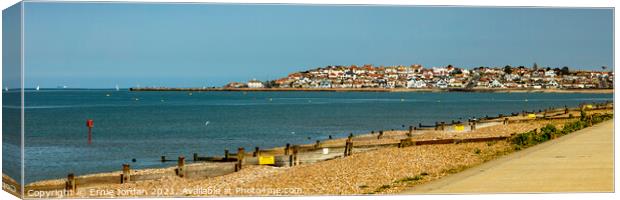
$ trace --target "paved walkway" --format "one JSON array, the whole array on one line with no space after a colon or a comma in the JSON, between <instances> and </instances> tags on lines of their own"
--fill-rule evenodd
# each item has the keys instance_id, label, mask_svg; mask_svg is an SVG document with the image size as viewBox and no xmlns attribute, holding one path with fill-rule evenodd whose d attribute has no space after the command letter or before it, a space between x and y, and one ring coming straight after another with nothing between
<instances>
[{"instance_id":1,"label":"paved walkway","mask_svg":"<svg viewBox=\"0 0 620 200\"><path fill-rule=\"evenodd\" d=\"M408 194L431 193L449 193L453 194L464 193L528 193L551 192L614 192L614 172L613 119L579 131L562 137L515 153L430 183L417 186L404 193Z\"/></svg>"}]
</instances>

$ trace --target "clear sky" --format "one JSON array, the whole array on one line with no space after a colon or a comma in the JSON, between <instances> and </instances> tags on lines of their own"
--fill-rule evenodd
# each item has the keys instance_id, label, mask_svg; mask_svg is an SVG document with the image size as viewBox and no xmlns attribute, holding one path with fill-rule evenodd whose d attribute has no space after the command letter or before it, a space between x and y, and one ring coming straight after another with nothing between
<instances>
[{"instance_id":1,"label":"clear sky","mask_svg":"<svg viewBox=\"0 0 620 200\"><path fill-rule=\"evenodd\" d=\"M118 83L121 87L146 86L175 86L186 87L219 86L231 81L246 81L253 78L263 80L280 78L292 72L328 65L372 64L376 65L421 64L426 67L452 65L467 68L480 66L531 65L536 62L541 66L598 69L602 66L613 68L613 9L510 8L356 6L249 5L215 4L39 3L25 3L25 63L26 87L55 87L61 85L92 88L96 87L111 88Z\"/></svg>"}]
</instances>

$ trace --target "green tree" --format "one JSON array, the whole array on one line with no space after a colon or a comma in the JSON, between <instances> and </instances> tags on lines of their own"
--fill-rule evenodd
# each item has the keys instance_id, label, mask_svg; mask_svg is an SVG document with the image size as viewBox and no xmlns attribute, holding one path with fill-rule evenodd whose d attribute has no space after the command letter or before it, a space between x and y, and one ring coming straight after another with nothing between
<instances>
[{"instance_id":1,"label":"green tree","mask_svg":"<svg viewBox=\"0 0 620 200\"><path fill-rule=\"evenodd\" d=\"M505 66L503 71L505 72L503 73L510 74L513 72L513 71L512 67L509 65L507 65Z\"/></svg>"},{"instance_id":2,"label":"green tree","mask_svg":"<svg viewBox=\"0 0 620 200\"><path fill-rule=\"evenodd\" d=\"M561 73L562 75L566 75L570 74L570 71L568 67L566 66L565 66L561 69Z\"/></svg>"}]
</instances>

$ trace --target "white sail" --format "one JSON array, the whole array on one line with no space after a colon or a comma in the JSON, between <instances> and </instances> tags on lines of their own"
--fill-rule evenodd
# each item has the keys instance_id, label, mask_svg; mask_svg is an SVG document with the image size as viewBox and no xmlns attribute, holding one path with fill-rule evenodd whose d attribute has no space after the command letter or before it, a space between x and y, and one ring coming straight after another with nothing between
<instances>
[{"instance_id":1,"label":"white sail","mask_svg":"<svg viewBox=\"0 0 620 200\"><path fill-rule=\"evenodd\" d=\"M40 90L40 86L38 85L37 84L36 90L39 91Z\"/></svg>"},{"instance_id":2,"label":"white sail","mask_svg":"<svg viewBox=\"0 0 620 200\"><path fill-rule=\"evenodd\" d=\"M119 88L118 83L115 88L116 88L116 91L119 91Z\"/></svg>"}]
</instances>

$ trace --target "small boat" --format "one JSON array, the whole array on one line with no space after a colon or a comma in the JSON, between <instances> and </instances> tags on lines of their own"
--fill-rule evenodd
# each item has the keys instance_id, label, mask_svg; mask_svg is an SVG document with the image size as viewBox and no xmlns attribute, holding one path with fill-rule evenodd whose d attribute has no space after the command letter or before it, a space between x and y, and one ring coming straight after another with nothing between
<instances>
[{"instance_id":1,"label":"small boat","mask_svg":"<svg viewBox=\"0 0 620 200\"><path fill-rule=\"evenodd\" d=\"M115 88L117 92L118 91L120 90L118 84L117 84Z\"/></svg>"},{"instance_id":2,"label":"small boat","mask_svg":"<svg viewBox=\"0 0 620 200\"><path fill-rule=\"evenodd\" d=\"M40 90L40 86L38 85L37 84L36 91L39 91Z\"/></svg>"}]
</instances>

